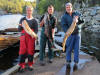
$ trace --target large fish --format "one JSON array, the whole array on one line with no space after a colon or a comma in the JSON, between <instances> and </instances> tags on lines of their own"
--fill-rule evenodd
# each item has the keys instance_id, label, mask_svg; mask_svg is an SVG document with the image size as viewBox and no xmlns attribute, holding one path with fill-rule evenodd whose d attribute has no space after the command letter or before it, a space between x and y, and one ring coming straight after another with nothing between
<instances>
[{"instance_id":1,"label":"large fish","mask_svg":"<svg viewBox=\"0 0 100 75\"><path fill-rule=\"evenodd\" d=\"M53 37L54 33L52 31L52 26L50 22L50 18L48 13L45 13L45 14L43 19L45 28L45 33L44 31L45 34L48 38L51 43L51 47L53 48L54 46L54 42Z\"/></svg>"},{"instance_id":2,"label":"large fish","mask_svg":"<svg viewBox=\"0 0 100 75\"><path fill-rule=\"evenodd\" d=\"M37 36L35 32L33 31L32 30L29 26L26 20L25 20L22 22L22 26L26 32L27 33L33 38L37 38Z\"/></svg>"},{"instance_id":3,"label":"large fish","mask_svg":"<svg viewBox=\"0 0 100 75\"><path fill-rule=\"evenodd\" d=\"M48 13L46 13L43 20L44 20L45 29L45 33L47 37L48 37L50 42L53 42L52 33L52 25L50 23L50 18Z\"/></svg>"},{"instance_id":4,"label":"large fish","mask_svg":"<svg viewBox=\"0 0 100 75\"><path fill-rule=\"evenodd\" d=\"M65 51L65 47L67 38L71 35L74 30L76 26L76 22L74 21L73 21L70 27L67 31L64 37L63 43L62 44L64 53Z\"/></svg>"}]
</instances>

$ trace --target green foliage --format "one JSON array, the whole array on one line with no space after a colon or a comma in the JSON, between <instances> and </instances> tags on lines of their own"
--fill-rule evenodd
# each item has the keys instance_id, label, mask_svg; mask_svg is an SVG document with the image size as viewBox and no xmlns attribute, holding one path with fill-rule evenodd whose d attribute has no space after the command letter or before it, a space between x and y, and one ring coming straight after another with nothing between
<instances>
[{"instance_id":1,"label":"green foliage","mask_svg":"<svg viewBox=\"0 0 100 75\"><path fill-rule=\"evenodd\" d=\"M36 2L26 2L23 0L0 0L0 9L2 9L9 13L25 13L25 7L28 5L32 5L35 9L36 5Z\"/></svg>"},{"instance_id":2,"label":"green foliage","mask_svg":"<svg viewBox=\"0 0 100 75\"><path fill-rule=\"evenodd\" d=\"M71 1L69 0L40 0L39 4L38 5L38 13L41 14L45 13L47 10L48 5L51 5L52 4L56 10L54 11L61 11L65 9L65 3Z\"/></svg>"},{"instance_id":3,"label":"green foliage","mask_svg":"<svg viewBox=\"0 0 100 75\"><path fill-rule=\"evenodd\" d=\"M65 9L65 3L67 2L71 2L73 4L76 2L80 3L81 5L83 1L86 5L88 1L89 6L93 5L92 6L97 4L100 5L100 0L39 0L39 2L37 6L38 12L40 14L42 14L46 12L48 5L52 4L54 6L55 10L56 11L60 12L58 11L64 11Z\"/></svg>"},{"instance_id":4,"label":"green foliage","mask_svg":"<svg viewBox=\"0 0 100 75\"><path fill-rule=\"evenodd\" d=\"M48 5L52 3L49 2L53 0L41 0L38 5L38 9L40 14L44 13L47 9Z\"/></svg>"}]
</instances>

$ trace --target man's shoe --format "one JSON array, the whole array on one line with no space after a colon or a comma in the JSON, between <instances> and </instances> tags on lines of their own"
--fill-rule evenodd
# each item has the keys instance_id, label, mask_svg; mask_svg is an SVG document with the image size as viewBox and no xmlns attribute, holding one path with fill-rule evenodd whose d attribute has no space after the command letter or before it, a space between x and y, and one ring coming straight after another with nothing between
<instances>
[{"instance_id":1,"label":"man's shoe","mask_svg":"<svg viewBox=\"0 0 100 75\"><path fill-rule=\"evenodd\" d=\"M70 69L71 68L70 63L68 60L66 63L66 69Z\"/></svg>"},{"instance_id":2,"label":"man's shoe","mask_svg":"<svg viewBox=\"0 0 100 75\"><path fill-rule=\"evenodd\" d=\"M67 65L66 63L66 69L70 69L71 67L69 62Z\"/></svg>"},{"instance_id":3,"label":"man's shoe","mask_svg":"<svg viewBox=\"0 0 100 75\"><path fill-rule=\"evenodd\" d=\"M44 61L40 61L40 65L43 66L45 66L45 62Z\"/></svg>"},{"instance_id":4,"label":"man's shoe","mask_svg":"<svg viewBox=\"0 0 100 75\"><path fill-rule=\"evenodd\" d=\"M78 68L78 66L75 62L73 69L75 72Z\"/></svg>"},{"instance_id":5,"label":"man's shoe","mask_svg":"<svg viewBox=\"0 0 100 75\"><path fill-rule=\"evenodd\" d=\"M49 61L47 62L52 63L53 61L53 59L49 59Z\"/></svg>"},{"instance_id":6,"label":"man's shoe","mask_svg":"<svg viewBox=\"0 0 100 75\"><path fill-rule=\"evenodd\" d=\"M30 71L32 71L34 69L33 66L29 66L28 69Z\"/></svg>"},{"instance_id":7,"label":"man's shoe","mask_svg":"<svg viewBox=\"0 0 100 75\"><path fill-rule=\"evenodd\" d=\"M66 68L65 75L70 75L71 69Z\"/></svg>"},{"instance_id":8,"label":"man's shoe","mask_svg":"<svg viewBox=\"0 0 100 75\"><path fill-rule=\"evenodd\" d=\"M18 70L18 72L23 73L25 70L25 68L20 67Z\"/></svg>"}]
</instances>

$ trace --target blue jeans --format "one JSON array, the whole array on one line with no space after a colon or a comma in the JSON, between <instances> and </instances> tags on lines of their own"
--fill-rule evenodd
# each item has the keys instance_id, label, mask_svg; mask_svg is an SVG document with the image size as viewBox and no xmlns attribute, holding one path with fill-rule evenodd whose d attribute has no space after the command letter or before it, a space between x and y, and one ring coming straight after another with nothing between
<instances>
[{"instance_id":1,"label":"blue jeans","mask_svg":"<svg viewBox=\"0 0 100 75\"><path fill-rule=\"evenodd\" d=\"M78 63L79 61L79 57L80 43L80 36L77 34L73 34L75 35L70 35L67 40L66 43L66 60L67 62L71 62L71 53L73 49L74 51L74 62Z\"/></svg>"}]
</instances>

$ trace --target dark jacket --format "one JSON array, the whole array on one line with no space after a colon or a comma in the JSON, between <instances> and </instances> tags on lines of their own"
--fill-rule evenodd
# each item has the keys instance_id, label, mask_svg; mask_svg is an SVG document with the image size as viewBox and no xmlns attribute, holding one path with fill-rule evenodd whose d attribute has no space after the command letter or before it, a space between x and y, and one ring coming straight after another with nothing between
<instances>
[{"instance_id":1,"label":"dark jacket","mask_svg":"<svg viewBox=\"0 0 100 75\"><path fill-rule=\"evenodd\" d=\"M26 20L30 28L34 30L35 33L39 32L38 31L38 25L37 21L33 18L32 20L27 20L26 17L25 17L21 18L21 19L19 23L20 24L22 24L22 21L25 20ZM20 33L23 29L23 27L19 25L18 27L18 31L20 31Z\"/></svg>"},{"instance_id":2,"label":"dark jacket","mask_svg":"<svg viewBox=\"0 0 100 75\"><path fill-rule=\"evenodd\" d=\"M79 32L78 33L79 28L78 25L85 22L82 20L81 20L80 14L77 12L73 12L71 17L66 11L65 14L62 16L61 21L61 26L65 33L67 31L71 25L73 21L74 16L79 16L77 25L76 25L75 29L72 34L78 34Z\"/></svg>"},{"instance_id":3,"label":"dark jacket","mask_svg":"<svg viewBox=\"0 0 100 75\"><path fill-rule=\"evenodd\" d=\"M57 21L56 17L52 15L49 15L50 19L50 23L52 27L52 29L56 27ZM40 18L40 23L44 17L44 15ZM45 25L42 26L45 27Z\"/></svg>"}]
</instances>

